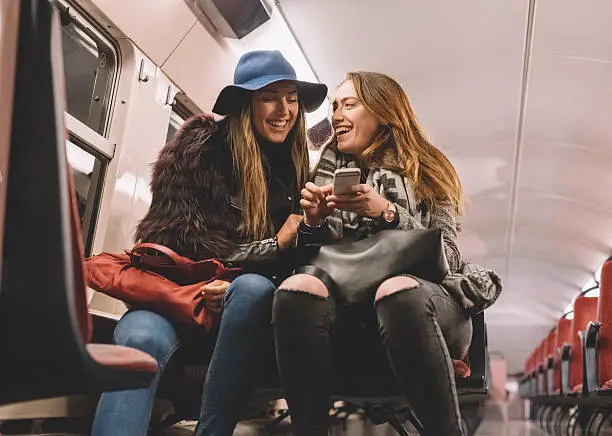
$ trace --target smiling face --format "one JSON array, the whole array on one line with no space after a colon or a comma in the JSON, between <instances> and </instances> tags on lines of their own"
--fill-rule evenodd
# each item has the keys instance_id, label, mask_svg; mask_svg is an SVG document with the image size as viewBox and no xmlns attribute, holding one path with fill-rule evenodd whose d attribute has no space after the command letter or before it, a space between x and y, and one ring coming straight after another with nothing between
<instances>
[{"instance_id":1,"label":"smiling face","mask_svg":"<svg viewBox=\"0 0 612 436\"><path fill-rule=\"evenodd\" d=\"M295 124L299 111L299 105L297 89L295 85L287 81L284 81L271 84L253 93L252 104L253 123L256 130L259 134L268 140L275 143L283 143L286 139Z\"/></svg>"},{"instance_id":2,"label":"smiling face","mask_svg":"<svg viewBox=\"0 0 612 436\"><path fill-rule=\"evenodd\" d=\"M371 145L375 137L380 130L381 124L375 115L369 111L359 99L356 92L352 80L346 80L337 89L335 99L333 103L333 113L332 122L338 143L338 149L342 152L354 155L358 155Z\"/></svg>"}]
</instances>

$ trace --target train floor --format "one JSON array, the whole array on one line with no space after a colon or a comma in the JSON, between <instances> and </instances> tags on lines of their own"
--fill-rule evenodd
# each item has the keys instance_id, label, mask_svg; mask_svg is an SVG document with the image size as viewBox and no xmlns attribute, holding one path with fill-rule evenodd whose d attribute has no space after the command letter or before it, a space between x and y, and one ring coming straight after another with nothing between
<instances>
[{"instance_id":1,"label":"train floor","mask_svg":"<svg viewBox=\"0 0 612 436\"><path fill-rule=\"evenodd\" d=\"M529 421L515 420L508 420L503 416L489 409L477 431L475 436L544 436L545 434ZM328 436L398 436L390 425L375 425L358 414L354 414L343 420L335 419ZM52 425L32 425L28 429L14 425L9 426L0 425L0 435L60 435L83 436L87 435L90 423L81 422L79 426L70 420L62 423L62 421L51 420ZM291 435L290 423L288 419L270 429L267 425L271 422L271 418L261 418L263 419L240 422L233 436L287 436ZM177 424L166 430L154 432L155 436L192 436L195 426L195 421L186 421ZM18 422L12 421L3 424L19 424ZM418 432L412 431L411 436L417 436Z\"/></svg>"},{"instance_id":2,"label":"train floor","mask_svg":"<svg viewBox=\"0 0 612 436\"><path fill-rule=\"evenodd\" d=\"M532 423L528 421L507 421L503 422L497 421L490 421L485 418L477 431L476 436L545 436L545 434Z\"/></svg>"},{"instance_id":3,"label":"train floor","mask_svg":"<svg viewBox=\"0 0 612 436\"><path fill-rule=\"evenodd\" d=\"M475 436L544 436L545 434L528 421L506 421L488 420L485 418L481 424ZM342 422L336 423L328 436L337 436L341 435L354 436L397 436L397 433L388 425L374 425L364 421L358 416L352 416L346 422L344 426ZM281 436L287 436L291 435L289 424L278 426L272 433L268 433L264 422L253 421L239 424L233 436L262 436L271 434ZM194 422L180 423L167 431L164 436L189 436L193 434Z\"/></svg>"}]
</instances>

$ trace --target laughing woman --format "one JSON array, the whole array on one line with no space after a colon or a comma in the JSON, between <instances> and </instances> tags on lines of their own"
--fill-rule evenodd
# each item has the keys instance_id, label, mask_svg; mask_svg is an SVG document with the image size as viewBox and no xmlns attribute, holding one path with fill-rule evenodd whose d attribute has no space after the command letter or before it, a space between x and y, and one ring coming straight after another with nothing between
<instances>
[{"instance_id":1,"label":"laughing woman","mask_svg":"<svg viewBox=\"0 0 612 436\"><path fill-rule=\"evenodd\" d=\"M188 120L174 139L163 148L154 166L151 186L153 195L150 209L137 228L136 241L163 244L192 259L219 258L250 271L231 282L216 281L202 289L208 310L222 312L215 349L205 379L200 417L195 434L210 436L230 436L243 410L260 368L272 353L271 313L276 277L280 280L289 274L282 261L295 240L300 220L299 191L309 172L304 113L314 111L325 99L327 88L323 85L298 81L294 70L278 51L257 51L244 54L235 70L234 85L226 87L220 94L213 111L227 117L217 123L209 116L197 116ZM144 310L132 310L122 317L114 333L114 343L140 349L155 357L160 371L148 389L103 393L97 409L92 435L141 436L146 435L159 379L173 355L186 341L181 329L160 314Z\"/></svg>"},{"instance_id":2,"label":"laughing woman","mask_svg":"<svg viewBox=\"0 0 612 436\"><path fill-rule=\"evenodd\" d=\"M462 211L462 189L458 176L447 157L427 140L417 122L405 93L397 82L382 73L349 73L337 90L333 107L333 122L336 138L323 152L312 183L308 183L301 195L306 220L299 227L298 244L321 245L360 233L370 234L381 229L439 229L442 233L445 251L451 272L441 286L413 276L403 275L390 278L380 284L366 313L350 313L336 304L329 291L333 286L324 275L297 274L287 279L280 287L275 297L273 316L279 368L292 419L294 433L298 436L326 436L334 365L338 371L358 365L366 373L382 366L392 372L401 391L410 403L424 427L426 436L456 436L463 435L451 359L463 359L467 353L472 335L470 312L476 312L493 303L501 291L500 279L494 272L463 262L457 244L456 216ZM336 168L359 167L364 175L362 183L352 194L333 195L331 182Z\"/></svg>"}]
</instances>

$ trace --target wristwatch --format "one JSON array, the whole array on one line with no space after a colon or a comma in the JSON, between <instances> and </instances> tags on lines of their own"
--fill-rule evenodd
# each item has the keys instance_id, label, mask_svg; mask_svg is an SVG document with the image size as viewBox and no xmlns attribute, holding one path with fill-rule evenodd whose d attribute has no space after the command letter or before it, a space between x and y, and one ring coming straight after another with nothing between
<instances>
[{"instance_id":1,"label":"wristwatch","mask_svg":"<svg viewBox=\"0 0 612 436\"><path fill-rule=\"evenodd\" d=\"M389 201L386 208L382 212L380 217L385 223L390 224L394 223L397 220L398 214L397 208L393 202Z\"/></svg>"}]
</instances>

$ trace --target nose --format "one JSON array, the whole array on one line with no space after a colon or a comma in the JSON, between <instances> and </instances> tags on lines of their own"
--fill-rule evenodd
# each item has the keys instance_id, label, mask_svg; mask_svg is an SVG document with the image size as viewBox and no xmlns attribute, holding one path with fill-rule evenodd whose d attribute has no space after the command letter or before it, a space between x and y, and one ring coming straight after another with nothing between
<instances>
[{"instance_id":1,"label":"nose","mask_svg":"<svg viewBox=\"0 0 612 436\"><path fill-rule=\"evenodd\" d=\"M284 116L288 114L289 112L289 103L286 99L282 98L283 99L279 99L276 109L279 115Z\"/></svg>"},{"instance_id":2,"label":"nose","mask_svg":"<svg viewBox=\"0 0 612 436\"><path fill-rule=\"evenodd\" d=\"M333 108L332 119L332 123L334 126L339 123L343 121L344 119L342 112L342 111L339 107L334 109Z\"/></svg>"}]
</instances>

